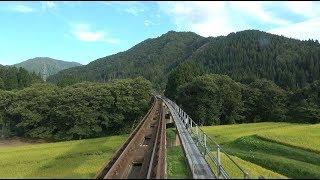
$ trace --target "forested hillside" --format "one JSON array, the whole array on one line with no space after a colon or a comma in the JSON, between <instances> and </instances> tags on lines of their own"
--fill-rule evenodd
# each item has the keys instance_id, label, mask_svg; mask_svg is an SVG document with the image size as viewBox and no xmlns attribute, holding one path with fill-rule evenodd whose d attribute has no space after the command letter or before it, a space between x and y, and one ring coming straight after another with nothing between
<instances>
[{"instance_id":1,"label":"forested hillside","mask_svg":"<svg viewBox=\"0 0 320 180\"><path fill-rule=\"evenodd\" d=\"M85 66L68 69L61 72L56 75L49 77L49 81L57 83L61 81L81 82L82 81L95 81L104 82L112 79L119 78L142 76L151 81L157 90L164 90L167 83L169 73L171 73L167 88L167 95L174 97L177 87L186 82L191 80L194 76L208 73L225 74L229 75L233 79L245 83L249 83L258 78L265 78L274 82L279 86L285 89L295 89L303 87L312 82L320 78L320 44L316 41L302 41L288 38L256 30L247 30L229 34L228 36L211 37L205 38L190 32L177 32L171 31L157 38L146 40L126 51L99 59Z\"/></svg>"},{"instance_id":2,"label":"forested hillside","mask_svg":"<svg viewBox=\"0 0 320 180\"><path fill-rule=\"evenodd\" d=\"M148 39L138 44L125 52L122 52L93 61L86 66L77 67L65 70L55 75L49 77L48 81L57 83L60 81L65 81L71 79L76 79L76 82L85 81L92 81L105 82L113 79L142 76L152 82L155 88L160 89L160 88L164 89L168 75L173 69L187 58L199 43L197 43L205 38L191 32L182 32L178 33L170 30L169 32L157 38L152 39Z\"/></svg>"},{"instance_id":3,"label":"forested hillside","mask_svg":"<svg viewBox=\"0 0 320 180\"><path fill-rule=\"evenodd\" d=\"M16 67L22 67L29 71L30 73L35 72L36 74L40 74L40 75L45 81L48 76L53 75L57 73L62 70L67 69L72 67L81 66L81 64L80 63L72 62L68 62L54 59L46 57L35 57L37 58L30 59L20 63L13 65Z\"/></svg>"},{"instance_id":4,"label":"forested hillside","mask_svg":"<svg viewBox=\"0 0 320 180\"><path fill-rule=\"evenodd\" d=\"M29 86L34 83L42 82L41 77L34 73L30 73L26 70L23 68L10 67L6 66L1 66L0 64L0 90L2 89L6 90L21 89Z\"/></svg>"},{"instance_id":5,"label":"forested hillside","mask_svg":"<svg viewBox=\"0 0 320 180\"><path fill-rule=\"evenodd\" d=\"M35 84L29 87L19 91L6 91L0 90L0 126L3 127L1 134L4 136L14 136L32 138L40 138L52 140L80 139L84 138L97 137L114 134L129 132L134 122L146 113L148 109L151 95L151 86L150 82L140 77L132 79L115 80L109 83L81 83L62 88L55 85L47 84Z\"/></svg>"},{"instance_id":6,"label":"forested hillside","mask_svg":"<svg viewBox=\"0 0 320 180\"><path fill-rule=\"evenodd\" d=\"M286 91L270 80L262 79L258 79L248 84L243 84L232 79L228 75L211 74L195 77L192 81L179 87L177 91L177 95L175 99L190 116L197 122L204 125L231 124L273 121L271 122L281 122L320 123L320 81L315 81L304 88L292 91Z\"/></svg>"},{"instance_id":7,"label":"forested hillside","mask_svg":"<svg viewBox=\"0 0 320 180\"><path fill-rule=\"evenodd\" d=\"M245 83L250 83L256 79L265 78L274 82L279 86L287 90L301 88L314 81L320 79L320 44L316 41L301 41L267 33L260 31L248 30L229 34L229 36L213 38L196 51L192 55L188 60L179 66L171 75L168 82L166 91L168 96L174 97L177 89L181 85L190 81L193 77L207 73L224 74L228 75L233 79Z\"/></svg>"}]
</instances>

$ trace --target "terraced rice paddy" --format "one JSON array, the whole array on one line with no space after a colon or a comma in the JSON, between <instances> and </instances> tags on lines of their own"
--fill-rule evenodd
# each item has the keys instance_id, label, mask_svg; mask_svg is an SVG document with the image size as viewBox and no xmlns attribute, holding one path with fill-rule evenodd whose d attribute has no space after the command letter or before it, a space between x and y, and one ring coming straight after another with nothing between
<instances>
[{"instance_id":1,"label":"terraced rice paddy","mask_svg":"<svg viewBox=\"0 0 320 180\"><path fill-rule=\"evenodd\" d=\"M266 123L259 123L232 125L215 126L201 127L209 136L220 144L230 154L236 157L242 166L251 176L256 178L261 175L267 178L285 178L285 176L291 178L320 178L320 124L311 125L303 124L281 123ZM267 171L261 171L261 168L265 169ZM277 174L269 173L271 171ZM253 167L254 164L258 167Z\"/></svg>"},{"instance_id":2,"label":"terraced rice paddy","mask_svg":"<svg viewBox=\"0 0 320 180\"><path fill-rule=\"evenodd\" d=\"M110 136L110 137L82 140L40 144L15 147L0 148L0 172L1 178L93 178L97 172L102 166L104 162L112 157L112 156L125 140L127 136Z\"/></svg>"},{"instance_id":3,"label":"terraced rice paddy","mask_svg":"<svg viewBox=\"0 0 320 180\"><path fill-rule=\"evenodd\" d=\"M205 132L222 146L244 170L248 172L251 178L257 178L261 176L268 178L320 178L320 124L313 125L284 123L258 123L201 127ZM111 158L114 153L125 140L127 136L111 136L109 137L83 140L18 146L20 147L4 147L0 148L0 170L1 178L93 178L96 173L105 161ZM190 178L189 170L181 146L176 146L167 148L167 172L168 178ZM220 160L232 177L242 178L242 174L229 164L227 157L223 153ZM167 130L167 138L172 140L175 136L175 132L171 128Z\"/></svg>"}]
</instances>

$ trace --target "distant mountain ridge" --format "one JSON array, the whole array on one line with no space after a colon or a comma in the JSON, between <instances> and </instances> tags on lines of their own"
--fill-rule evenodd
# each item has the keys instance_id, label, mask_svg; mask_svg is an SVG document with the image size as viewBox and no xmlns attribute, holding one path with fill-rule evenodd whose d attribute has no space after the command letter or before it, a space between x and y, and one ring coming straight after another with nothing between
<instances>
[{"instance_id":1,"label":"distant mountain ridge","mask_svg":"<svg viewBox=\"0 0 320 180\"><path fill-rule=\"evenodd\" d=\"M48 78L48 82L58 83L65 80L77 79L75 82L82 81L107 82L113 79L122 78L130 78L141 76L151 81L154 88L163 91L168 84L170 88L176 89L183 82L188 82L195 76L208 73L223 74L228 75L235 80L241 82L250 82L254 79L258 79L265 78L274 82L281 87L287 89L301 88L314 81L320 78L320 45L318 41L309 40L303 41L273 34L257 30L246 30L232 33L226 36L210 37L203 37L192 32L180 32L170 31L156 38L150 38L145 40L126 51L98 59L85 66L77 67L64 70Z\"/></svg>"},{"instance_id":2,"label":"distant mountain ridge","mask_svg":"<svg viewBox=\"0 0 320 180\"><path fill-rule=\"evenodd\" d=\"M97 59L85 66L77 67L64 70L48 78L49 82L57 83L65 78L75 78L81 81L107 82L113 79L122 78L132 78L142 76L151 81L156 89L164 88L169 74L173 70L189 56L198 44L192 45L198 42L205 39L193 32L180 32L170 31L156 38L149 38L134 46L128 50L123 52Z\"/></svg>"},{"instance_id":3,"label":"distant mountain ridge","mask_svg":"<svg viewBox=\"0 0 320 180\"><path fill-rule=\"evenodd\" d=\"M36 74L40 74L43 79L46 80L48 76L54 75L55 74L62 70L74 67L81 66L82 64L75 62L70 62L59 60L54 59L47 57L37 57L35 58L26 60L26 61L12 65L18 68L21 67L25 68L27 71L31 72L35 72Z\"/></svg>"}]
</instances>

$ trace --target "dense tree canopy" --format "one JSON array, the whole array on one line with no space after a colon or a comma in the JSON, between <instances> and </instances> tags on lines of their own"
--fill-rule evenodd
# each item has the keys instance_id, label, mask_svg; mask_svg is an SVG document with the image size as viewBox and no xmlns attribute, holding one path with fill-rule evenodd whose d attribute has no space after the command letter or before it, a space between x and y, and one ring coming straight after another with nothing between
<instances>
[{"instance_id":1,"label":"dense tree canopy","mask_svg":"<svg viewBox=\"0 0 320 180\"><path fill-rule=\"evenodd\" d=\"M193 53L186 63L196 62L199 69L200 69L206 73L227 74L236 81L245 82L249 79L256 79L265 78L274 82L279 86L285 89L295 89L303 87L312 82L320 78L320 45L318 42L310 41L301 41L271 34L259 31L240 31L242 32L232 33L225 37L214 38L209 42L204 45L202 49Z\"/></svg>"},{"instance_id":2,"label":"dense tree canopy","mask_svg":"<svg viewBox=\"0 0 320 180\"><path fill-rule=\"evenodd\" d=\"M113 55L98 59L85 66L77 67L62 71L55 75L49 77L47 81L58 83L61 79L70 77L72 78L76 77L83 81L107 82L113 79L122 78L129 78L141 76L152 82L155 89L164 89L169 72L186 59L189 54L193 50L190 50L192 44L204 38L194 33L190 32L176 33L178 32L169 31L169 32L157 38L148 39L136 45L127 51L118 53Z\"/></svg>"},{"instance_id":3,"label":"dense tree canopy","mask_svg":"<svg viewBox=\"0 0 320 180\"><path fill-rule=\"evenodd\" d=\"M177 93L176 100L191 117L197 122L204 125L222 124L243 123L269 121L281 121L311 123L315 123L320 122L320 82L316 81L305 88L293 91L285 91L273 82L265 79L257 79L247 85L236 82L226 75L208 74L194 78L191 82L189 82L178 88Z\"/></svg>"},{"instance_id":4,"label":"dense tree canopy","mask_svg":"<svg viewBox=\"0 0 320 180\"><path fill-rule=\"evenodd\" d=\"M275 84L274 82L263 79L258 79L253 82L248 85L249 86L244 85L242 91L242 98L245 105L245 109L246 109L245 113L246 121L248 122L271 121L277 120L277 121L281 120L285 120L286 108L285 109L286 99L286 95L285 91Z\"/></svg>"},{"instance_id":5,"label":"dense tree canopy","mask_svg":"<svg viewBox=\"0 0 320 180\"><path fill-rule=\"evenodd\" d=\"M320 121L320 80L318 80L311 84L290 94L289 97L289 101L287 106L289 107L289 113L291 114L291 118L294 120L302 122L319 123Z\"/></svg>"},{"instance_id":6,"label":"dense tree canopy","mask_svg":"<svg viewBox=\"0 0 320 180\"><path fill-rule=\"evenodd\" d=\"M18 91L0 91L0 118L13 135L26 137L52 139L60 140L65 139L77 139L102 136L107 134L122 133L131 128L135 120L146 113L150 99L151 83L142 78L116 80L106 84L101 84L85 82L76 84L62 88L54 85L44 84L35 84L28 88Z\"/></svg>"},{"instance_id":7,"label":"dense tree canopy","mask_svg":"<svg viewBox=\"0 0 320 180\"><path fill-rule=\"evenodd\" d=\"M242 116L240 115L243 109L243 103L241 100L241 88L239 83L237 83L227 76L221 75L212 74L198 77L191 82L182 87L178 91L178 103L181 103L187 112L190 112L190 115L205 125L220 124L228 124L238 122L242 122Z\"/></svg>"},{"instance_id":8,"label":"dense tree canopy","mask_svg":"<svg viewBox=\"0 0 320 180\"><path fill-rule=\"evenodd\" d=\"M30 73L23 68L9 67L0 66L0 89L9 90L17 89L21 89L29 86L34 83L38 83L43 81L42 80L40 76L39 76L34 73Z\"/></svg>"}]
</instances>

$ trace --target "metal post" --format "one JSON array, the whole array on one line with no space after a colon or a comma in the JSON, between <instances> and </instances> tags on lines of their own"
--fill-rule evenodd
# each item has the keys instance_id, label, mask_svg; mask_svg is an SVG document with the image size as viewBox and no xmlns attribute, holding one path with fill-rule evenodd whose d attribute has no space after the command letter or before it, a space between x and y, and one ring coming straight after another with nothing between
<instances>
[{"instance_id":1,"label":"metal post","mask_svg":"<svg viewBox=\"0 0 320 180\"><path fill-rule=\"evenodd\" d=\"M188 123L188 119L185 115L184 117L185 121L185 125L188 130L189 121Z\"/></svg>"},{"instance_id":2,"label":"metal post","mask_svg":"<svg viewBox=\"0 0 320 180\"><path fill-rule=\"evenodd\" d=\"M192 168L193 167L192 169L194 175L195 173L195 164L192 164Z\"/></svg>"},{"instance_id":3,"label":"metal post","mask_svg":"<svg viewBox=\"0 0 320 180\"><path fill-rule=\"evenodd\" d=\"M206 139L206 135L204 133L204 144L205 150L204 154L206 155L207 151L207 146Z\"/></svg>"},{"instance_id":4,"label":"metal post","mask_svg":"<svg viewBox=\"0 0 320 180\"><path fill-rule=\"evenodd\" d=\"M245 172L244 175L244 179L249 179L249 174Z\"/></svg>"},{"instance_id":5,"label":"metal post","mask_svg":"<svg viewBox=\"0 0 320 180\"><path fill-rule=\"evenodd\" d=\"M196 126L196 134L198 137L198 126Z\"/></svg>"},{"instance_id":6,"label":"metal post","mask_svg":"<svg viewBox=\"0 0 320 180\"><path fill-rule=\"evenodd\" d=\"M196 126L196 138L197 142L196 145L198 146L199 141L199 137L198 126Z\"/></svg>"},{"instance_id":7,"label":"metal post","mask_svg":"<svg viewBox=\"0 0 320 180\"><path fill-rule=\"evenodd\" d=\"M220 177L221 173L221 169L220 154L220 147L221 146L217 145L217 158L218 168L217 166L218 172L218 177Z\"/></svg>"},{"instance_id":8,"label":"metal post","mask_svg":"<svg viewBox=\"0 0 320 180\"><path fill-rule=\"evenodd\" d=\"M199 138L198 138L201 146L202 143L202 137L201 139L202 134L200 130L199 132Z\"/></svg>"}]
</instances>

